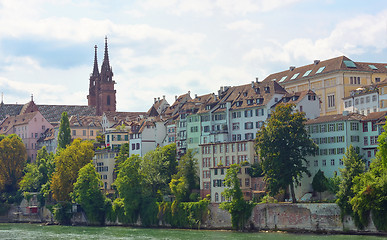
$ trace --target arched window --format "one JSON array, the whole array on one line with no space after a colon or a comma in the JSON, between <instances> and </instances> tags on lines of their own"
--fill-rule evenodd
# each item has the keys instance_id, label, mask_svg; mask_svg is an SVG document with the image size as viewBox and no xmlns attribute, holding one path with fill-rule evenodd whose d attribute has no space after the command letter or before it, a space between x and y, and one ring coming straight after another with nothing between
<instances>
[{"instance_id":1,"label":"arched window","mask_svg":"<svg viewBox=\"0 0 387 240\"><path fill-rule=\"evenodd\" d=\"M215 202L218 202L219 200L219 195L216 191L215 196Z\"/></svg>"},{"instance_id":2,"label":"arched window","mask_svg":"<svg viewBox=\"0 0 387 240\"><path fill-rule=\"evenodd\" d=\"M110 95L108 95L107 98L107 105L110 105Z\"/></svg>"}]
</instances>

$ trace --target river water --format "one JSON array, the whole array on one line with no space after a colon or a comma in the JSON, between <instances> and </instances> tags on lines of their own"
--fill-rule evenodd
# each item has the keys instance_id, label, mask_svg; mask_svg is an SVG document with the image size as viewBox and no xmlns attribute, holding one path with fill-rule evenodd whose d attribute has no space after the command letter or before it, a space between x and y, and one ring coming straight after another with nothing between
<instances>
[{"instance_id":1,"label":"river water","mask_svg":"<svg viewBox=\"0 0 387 240\"><path fill-rule=\"evenodd\" d=\"M0 224L0 239L37 239L41 240L62 239L102 239L106 240L127 239L170 239L174 240L181 239L187 240L194 239L204 240L231 239L240 240L259 239L276 240L280 239L293 240L342 240L346 239L355 240L377 240L386 239L386 237L351 235L324 235L304 234L255 232L257 233L243 233L228 231L189 230L163 229L136 228L126 227L92 227L70 226L44 226L36 224Z\"/></svg>"}]
</instances>

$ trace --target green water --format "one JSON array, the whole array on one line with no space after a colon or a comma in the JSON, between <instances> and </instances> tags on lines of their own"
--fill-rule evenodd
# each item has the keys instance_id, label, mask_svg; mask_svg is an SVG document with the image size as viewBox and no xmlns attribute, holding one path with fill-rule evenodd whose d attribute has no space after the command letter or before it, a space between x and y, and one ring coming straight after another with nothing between
<instances>
[{"instance_id":1,"label":"green water","mask_svg":"<svg viewBox=\"0 0 387 240\"><path fill-rule=\"evenodd\" d=\"M125 239L192 239L206 240L229 239L261 239L276 240L280 239L293 240L305 240L309 239L316 240L340 240L344 239L359 240L376 240L385 239L385 237L367 236L339 235L323 235L280 233L240 233L229 231L184 230L160 229L129 228L131 227L94 227L50 226L43 226L36 224L0 224L0 239L37 239L41 240L56 239L102 239L106 240Z\"/></svg>"}]
</instances>

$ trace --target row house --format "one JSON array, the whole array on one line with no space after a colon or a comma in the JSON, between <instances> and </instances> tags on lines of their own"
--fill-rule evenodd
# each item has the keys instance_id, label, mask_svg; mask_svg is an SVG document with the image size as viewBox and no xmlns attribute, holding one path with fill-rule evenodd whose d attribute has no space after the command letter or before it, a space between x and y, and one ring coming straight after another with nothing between
<instances>
[{"instance_id":1,"label":"row house","mask_svg":"<svg viewBox=\"0 0 387 240\"><path fill-rule=\"evenodd\" d=\"M252 180L248 172L251 164L258 161L255 152L254 141L249 141L227 142L200 144L201 153L200 166L201 164L200 185L200 193L202 198L209 194L211 195L211 201L216 203L227 201L221 194L225 189L224 182L225 175L227 170L231 164L241 164L241 170L238 176L245 199L250 201L252 198Z\"/></svg>"},{"instance_id":2,"label":"row house","mask_svg":"<svg viewBox=\"0 0 387 240\"><path fill-rule=\"evenodd\" d=\"M98 134L102 131L101 120L101 116L86 116L72 115L74 116L70 116L69 121L70 125L71 137L73 139L79 138L83 140L87 140L96 141L96 138Z\"/></svg>"},{"instance_id":3,"label":"row house","mask_svg":"<svg viewBox=\"0 0 387 240\"><path fill-rule=\"evenodd\" d=\"M126 121L124 122L138 121L145 118L146 114L145 112L104 112L102 115L101 124L102 128L102 132L104 132L108 129L115 125L119 122L121 122Z\"/></svg>"},{"instance_id":4,"label":"row house","mask_svg":"<svg viewBox=\"0 0 387 240\"><path fill-rule=\"evenodd\" d=\"M114 193L113 187L112 185L115 179L114 178L114 173L116 158L119 152L119 150L115 149L97 149L93 158L93 163L95 167L97 172L100 176L100 178L102 182L102 188L106 191L110 193Z\"/></svg>"},{"instance_id":5,"label":"row house","mask_svg":"<svg viewBox=\"0 0 387 240\"><path fill-rule=\"evenodd\" d=\"M1 122L0 127L0 134L5 135L15 134L19 136L22 140L26 148L29 161L34 162L36 159L38 147L38 140L47 129L52 128L52 126L44 117L39 111L35 111L22 114L15 116L8 116Z\"/></svg>"},{"instance_id":6,"label":"row house","mask_svg":"<svg viewBox=\"0 0 387 240\"><path fill-rule=\"evenodd\" d=\"M360 88L359 88L351 92L349 97L343 98L344 111L353 112L359 113L363 115L367 115L373 112L377 112L380 111L379 102L379 91L376 85L372 85Z\"/></svg>"},{"instance_id":7,"label":"row house","mask_svg":"<svg viewBox=\"0 0 387 240\"><path fill-rule=\"evenodd\" d=\"M373 63L355 62L344 56L342 56L322 61L316 60L311 64L299 67L290 66L288 70L271 74L262 81L265 82L276 81L289 92L298 92L310 89L317 94L321 102L321 110L320 115L331 115L343 113L344 107L341 99L349 97L351 92L362 86L380 83L387 77L387 63Z\"/></svg>"},{"instance_id":8,"label":"row house","mask_svg":"<svg viewBox=\"0 0 387 240\"><path fill-rule=\"evenodd\" d=\"M321 116L315 119L308 120L306 126L312 140L318 145L319 149L316 156L307 156L307 167L311 174L311 177L304 176L301 183L296 187L296 195L298 199L305 194L313 191L311 184L314 176L318 170L322 171L326 177L330 178L340 173L339 169L344 167L342 159L347 148L352 145L363 158L368 167L377 150L377 139L383 129L380 123L385 121L386 112L380 112L372 113L366 116L356 113L349 113L345 111L341 114Z\"/></svg>"}]
</instances>

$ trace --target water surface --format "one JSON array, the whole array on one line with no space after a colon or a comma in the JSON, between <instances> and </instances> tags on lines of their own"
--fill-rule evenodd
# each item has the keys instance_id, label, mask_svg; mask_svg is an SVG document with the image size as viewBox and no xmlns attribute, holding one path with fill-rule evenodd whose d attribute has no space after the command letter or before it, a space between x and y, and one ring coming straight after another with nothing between
<instances>
[{"instance_id":1,"label":"water surface","mask_svg":"<svg viewBox=\"0 0 387 240\"><path fill-rule=\"evenodd\" d=\"M62 239L102 239L106 240L127 239L167 239L176 240L181 239L188 240L192 239L207 240L227 239L238 240L260 239L275 240L283 239L290 240L342 240L346 239L355 240L377 240L386 239L386 237L351 235L321 235L309 234L277 233L269 232L243 233L227 231L193 230L165 229L134 228L128 227L94 227L72 226L46 226L35 224L0 224L0 239L37 239L41 240Z\"/></svg>"}]
</instances>

